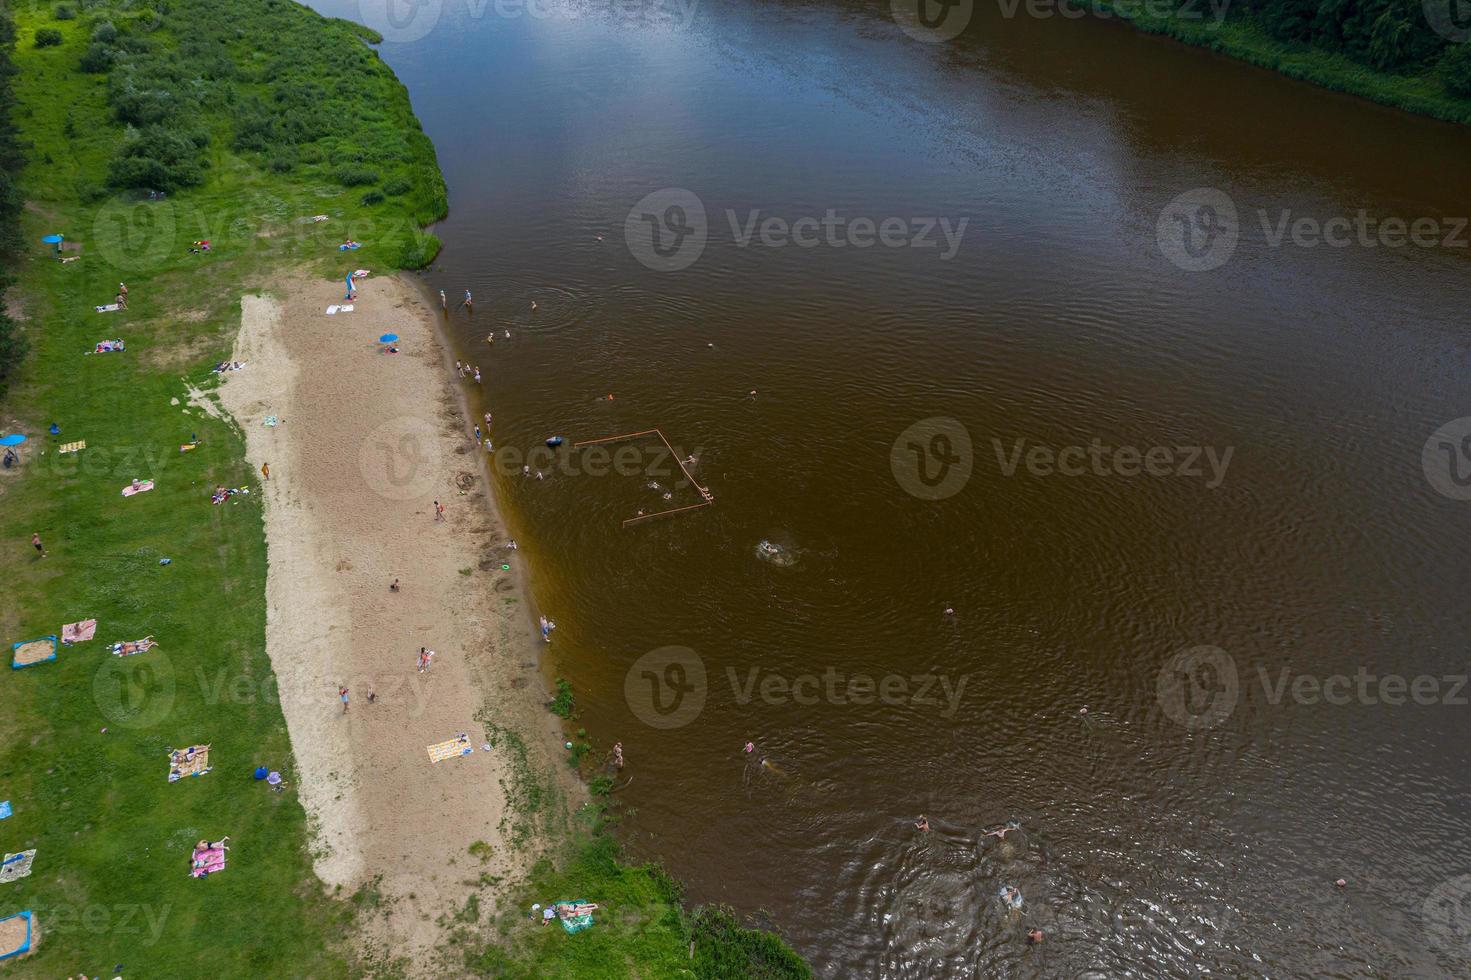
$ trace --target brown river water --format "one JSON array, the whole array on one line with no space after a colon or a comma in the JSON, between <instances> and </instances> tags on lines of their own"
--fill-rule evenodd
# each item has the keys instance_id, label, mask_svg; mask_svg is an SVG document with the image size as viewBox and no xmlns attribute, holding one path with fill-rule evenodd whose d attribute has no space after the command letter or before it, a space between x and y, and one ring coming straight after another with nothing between
<instances>
[{"instance_id":1,"label":"brown river water","mask_svg":"<svg viewBox=\"0 0 1471 980\"><path fill-rule=\"evenodd\" d=\"M642 0L624 5L423 0L417 7L319 0L318 9L373 24L439 152L452 204L431 286L476 294L474 317L452 316L455 338L485 373L500 487L538 602L558 624L550 652L600 753L620 739L628 762L618 781L631 853L664 861L697 902L720 901L780 930L824 977L1441 976L1471 971L1467 556L1471 518L1471 131L1392 112L1094 18L1073 19L977 0L964 34L940 42L883 3ZM625 527L624 518L702 502L651 437L601 457L571 443L659 427L716 503ZM567 444L525 463L521 456L556 434ZM1024 897L1013 912L997 896L1006 885Z\"/></svg>"}]
</instances>

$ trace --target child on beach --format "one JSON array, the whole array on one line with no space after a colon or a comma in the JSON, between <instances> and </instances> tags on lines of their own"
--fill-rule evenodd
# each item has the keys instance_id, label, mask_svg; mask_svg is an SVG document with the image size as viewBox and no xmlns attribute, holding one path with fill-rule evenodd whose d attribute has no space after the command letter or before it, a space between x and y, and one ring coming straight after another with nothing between
<instances>
[{"instance_id":1,"label":"child on beach","mask_svg":"<svg viewBox=\"0 0 1471 980\"><path fill-rule=\"evenodd\" d=\"M340 687L339 692L339 697L342 705L344 715L349 709L349 692L347 687Z\"/></svg>"}]
</instances>

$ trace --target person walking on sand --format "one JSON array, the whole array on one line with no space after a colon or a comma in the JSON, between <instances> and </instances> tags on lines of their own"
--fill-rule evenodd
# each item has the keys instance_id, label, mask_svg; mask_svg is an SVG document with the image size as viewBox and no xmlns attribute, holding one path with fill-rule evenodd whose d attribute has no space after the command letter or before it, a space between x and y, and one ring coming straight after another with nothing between
<instances>
[{"instance_id":1,"label":"person walking on sand","mask_svg":"<svg viewBox=\"0 0 1471 980\"><path fill-rule=\"evenodd\" d=\"M349 708L349 692L347 687L343 686L339 688L339 698L342 704L343 712L344 714L348 712Z\"/></svg>"},{"instance_id":2,"label":"person walking on sand","mask_svg":"<svg viewBox=\"0 0 1471 980\"><path fill-rule=\"evenodd\" d=\"M395 593L400 592L400 580L396 577L389 587L389 591Z\"/></svg>"},{"instance_id":3,"label":"person walking on sand","mask_svg":"<svg viewBox=\"0 0 1471 980\"><path fill-rule=\"evenodd\" d=\"M38 532L33 532L31 543L42 558L47 557L44 547Z\"/></svg>"},{"instance_id":4,"label":"person walking on sand","mask_svg":"<svg viewBox=\"0 0 1471 980\"><path fill-rule=\"evenodd\" d=\"M438 500L434 501L435 521L441 522L445 520L444 516L445 510L442 504Z\"/></svg>"},{"instance_id":5,"label":"person walking on sand","mask_svg":"<svg viewBox=\"0 0 1471 980\"><path fill-rule=\"evenodd\" d=\"M372 705L376 700L376 694L374 690L370 687L366 696L367 702Z\"/></svg>"},{"instance_id":6,"label":"person walking on sand","mask_svg":"<svg viewBox=\"0 0 1471 980\"><path fill-rule=\"evenodd\" d=\"M269 481L269 466L268 462L263 462L260 470L264 481Z\"/></svg>"}]
</instances>

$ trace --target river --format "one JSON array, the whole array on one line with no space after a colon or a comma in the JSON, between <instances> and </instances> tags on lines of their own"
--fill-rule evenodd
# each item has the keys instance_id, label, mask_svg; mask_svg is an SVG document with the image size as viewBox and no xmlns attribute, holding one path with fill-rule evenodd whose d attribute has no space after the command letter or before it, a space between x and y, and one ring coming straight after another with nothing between
<instances>
[{"instance_id":1,"label":"river","mask_svg":"<svg viewBox=\"0 0 1471 980\"><path fill-rule=\"evenodd\" d=\"M1464 975L1471 965L1467 603L1471 387L1465 317L1471 308L1471 132L1355 101L1106 21L977 3L965 34L938 42L883 3L755 0L650 4L429 0L385 19L383 0L317 0L318 10L372 23L438 151L451 196L433 287L475 291L475 314L451 317L458 342L485 373L502 498L540 603L558 623L550 653L600 751L620 739L629 764L617 778L631 853L664 861L697 902L720 901L780 930L824 977ZM624 527L624 519L703 502L647 436L601 458L572 442L659 427L716 503ZM519 456L557 434L567 445L541 458ZM1013 913L997 897L1009 885L1024 897Z\"/></svg>"}]
</instances>

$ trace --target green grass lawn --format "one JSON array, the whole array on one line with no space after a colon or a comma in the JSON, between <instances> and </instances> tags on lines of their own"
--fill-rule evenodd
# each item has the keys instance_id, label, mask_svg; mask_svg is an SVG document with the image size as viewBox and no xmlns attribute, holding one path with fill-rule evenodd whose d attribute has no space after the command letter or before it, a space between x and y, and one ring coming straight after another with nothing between
<instances>
[{"instance_id":1,"label":"green grass lawn","mask_svg":"<svg viewBox=\"0 0 1471 980\"><path fill-rule=\"evenodd\" d=\"M209 129L202 183L157 202L106 189L109 164L125 136L109 102L109 77L77 68L98 19L138 16L93 3L76 20L54 21L47 6L18 12L14 120L27 144L25 237L29 251L17 290L32 351L0 412L4 430L28 433L23 465L0 478L0 566L7 596L0 617L7 665L0 667L0 800L11 800L15 815L0 822L0 849L38 851L31 877L0 886L0 915L35 910L43 937L34 956L0 968L22 976L113 975L152 977L335 977L355 973L346 943L357 905L327 898L311 871L306 816L291 788L276 794L251 778L258 764L291 773L290 748L264 648L266 555L257 496L210 505L213 485L256 486L236 431L188 406L187 386L211 387L211 365L227 355L238 320L238 298L284 267L341 275L358 266L393 269L414 249L433 251L418 227L443 211L443 185L401 87L352 29L293 5L234 0L228 13L200 0L180 0L146 38L171 51L181 30L210 32L233 17L253 16L260 30L231 37L230 56L241 64L315 50L299 69L332 86L335 64L349 71L372 115L342 128L391 148L379 160L336 135L291 148L298 162L284 172L262 165L268 153L234 149L228 113L201 113L193 121ZM61 650L56 662L9 670L9 643L60 632L63 622L97 618L96 640ZM358 155L384 184L396 178L414 185L371 206L360 203L366 188L334 180L336 161ZM166 752L193 743L210 743L213 773L168 784ZM192 844L231 836L228 869L201 881L187 876ZM108 654L105 643L155 635L158 649L126 660ZM82 246L79 260L63 264L39 238L53 231ZM128 282L130 310L99 315L92 307L112 301L119 280ZM133 478L156 480L156 490L125 499L119 491ZM42 26L61 31L61 45L36 49L31 39ZM124 353L87 355L105 337L126 340ZM85 439L84 451L61 457L58 444ZM365 247L340 253L335 244L349 234ZM39 531L49 555L39 559L29 543ZM197 434L203 445L186 454L178 446ZM298 224L295 219L323 213L329 222ZM211 240L210 253L190 253L199 239ZM237 94L262 84L236 77Z\"/></svg>"}]
</instances>

